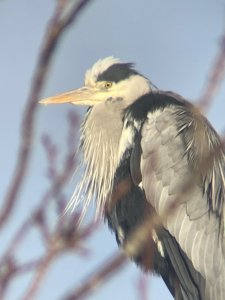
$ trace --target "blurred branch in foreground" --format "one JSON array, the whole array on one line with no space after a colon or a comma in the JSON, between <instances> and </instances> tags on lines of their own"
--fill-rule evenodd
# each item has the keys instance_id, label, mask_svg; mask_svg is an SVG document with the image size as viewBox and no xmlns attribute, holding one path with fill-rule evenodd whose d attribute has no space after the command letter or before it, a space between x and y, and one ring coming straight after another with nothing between
<instances>
[{"instance_id":1,"label":"blurred branch in foreground","mask_svg":"<svg viewBox=\"0 0 225 300\"><path fill-rule=\"evenodd\" d=\"M62 190L64 186L71 177L74 171L76 164L74 153L76 149L75 143L77 116L70 112L68 117L69 122L68 147L67 153L64 160L65 164L60 172L56 169L55 152L51 138L45 135L43 139L43 144L45 149L49 164L47 172L49 176L50 186L43 196L38 207L33 212L29 212L28 217L20 227L13 237L11 242L2 256L0 262L0 297L2 300L7 291L9 285L15 277L27 272L34 271L36 274L23 300L33 299L45 276L52 262L61 254L67 251L71 251L79 255L84 256L88 253L83 247L82 243L98 228L98 223L91 223L82 228L78 228L78 222L80 218L79 212L64 215L64 211L66 206L66 200L63 194ZM36 258L31 261L27 261L21 265L17 263L17 252L29 233L33 228L37 228L42 239L42 242L46 250L43 256ZM49 206L53 199L56 208L57 220L52 231L49 226L48 217Z\"/></svg>"},{"instance_id":2,"label":"blurred branch in foreground","mask_svg":"<svg viewBox=\"0 0 225 300\"><path fill-rule=\"evenodd\" d=\"M45 81L47 73L49 69L52 57L58 42L65 31L77 18L81 12L91 0L81 0L72 5L69 0L58 0L55 11L51 20L50 20L48 28L45 36L34 76L33 81L22 121L22 135L20 143L20 147L17 156L17 162L13 173L13 177L9 184L9 187L1 210L0 219L0 228L2 228L15 204L19 192L26 177L26 173L31 154L32 147L33 143L35 123L35 117L37 110L37 103L40 97L41 91ZM70 5L70 11L64 16L63 16L68 5Z\"/></svg>"},{"instance_id":3,"label":"blurred branch in foreground","mask_svg":"<svg viewBox=\"0 0 225 300\"><path fill-rule=\"evenodd\" d=\"M137 287L138 297L139 295L138 299L141 300L147 300L149 299L148 294L148 278L146 274L143 274L141 273L138 279L137 283Z\"/></svg>"},{"instance_id":4,"label":"blurred branch in foreground","mask_svg":"<svg viewBox=\"0 0 225 300\"><path fill-rule=\"evenodd\" d=\"M208 81L207 81L203 92L202 95L199 100L198 104L204 114L207 111L211 105L218 90L223 80L225 69L225 31L221 39L221 44L219 50L219 52L216 57L215 60L214 64L211 70L210 69L209 77Z\"/></svg>"},{"instance_id":5,"label":"blurred branch in foreground","mask_svg":"<svg viewBox=\"0 0 225 300\"><path fill-rule=\"evenodd\" d=\"M114 253L116 254L109 256L111 257L101 264L101 267L99 267L95 270L94 270L92 275L85 279L83 284L72 293L61 300L77 300L85 298L85 296L87 296L98 288L101 288L106 281L109 277L109 276L113 276L116 271L120 270L120 269L124 264L127 260L127 256L125 254L121 253Z\"/></svg>"}]
</instances>

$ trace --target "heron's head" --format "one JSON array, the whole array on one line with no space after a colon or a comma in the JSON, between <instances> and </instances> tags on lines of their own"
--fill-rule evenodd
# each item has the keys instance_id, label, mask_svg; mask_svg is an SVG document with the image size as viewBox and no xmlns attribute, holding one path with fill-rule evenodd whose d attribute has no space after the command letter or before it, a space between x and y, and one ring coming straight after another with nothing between
<instances>
[{"instance_id":1,"label":"heron's head","mask_svg":"<svg viewBox=\"0 0 225 300\"><path fill-rule=\"evenodd\" d=\"M83 105L94 106L107 101L114 103L124 101L124 108L136 100L141 96L149 92L152 86L150 81L135 70L132 63L123 63L113 57L107 57L107 58L97 61L90 70L86 71L84 86L80 88L41 100L40 103L46 104L69 103L77 105Z\"/></svg>"}]
</instances>

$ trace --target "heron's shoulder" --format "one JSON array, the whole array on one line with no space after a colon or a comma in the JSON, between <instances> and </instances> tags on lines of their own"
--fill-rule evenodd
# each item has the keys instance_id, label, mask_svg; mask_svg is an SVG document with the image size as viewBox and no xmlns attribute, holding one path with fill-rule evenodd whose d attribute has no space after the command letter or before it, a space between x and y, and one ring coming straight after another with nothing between
<instances>
[{"instance_id":1,"label":"heron's shoulder","mask_svg":"<svg viewBox=\"0 0 225 300\"><path fill-rule=\"evenodd\" d=\"M172 146L175 152L180 152L183 156L187 158L188 164L200 186L201 186L203 195L206 195L209 211L216 215L222 229L224 225L225 193L225 153L223 144L220 137L205 116L203 116L198 108L175 93L157 91L145 95L128 107L125 113L124 129L132 133L134 137L139 135L134 134L135 130L141 134L142 154L151 153L150 148L158 142L161 147L168 141L168 145ZM134 138L134 145L138 139ZM175 143L179 140L179 145Z\"/></svg>"},{"instance_id":2,"label":"heron's shoulder","mask_svg":"<svg viewBox=\"0 0 225 300\"><path fill-rule=\"evenodd\" d=\"M148 114L149 113L153 113L158 110L163 110L168 107L173 107L178 108L178 107L186 109L192 109L190 108L194 106L180 95L173 92L167 91L162 91L156 90L142 96L125 109L124 114L125 118L129 118L134 119L137 121L145 120Z\"/></svg>"}]
</instances>

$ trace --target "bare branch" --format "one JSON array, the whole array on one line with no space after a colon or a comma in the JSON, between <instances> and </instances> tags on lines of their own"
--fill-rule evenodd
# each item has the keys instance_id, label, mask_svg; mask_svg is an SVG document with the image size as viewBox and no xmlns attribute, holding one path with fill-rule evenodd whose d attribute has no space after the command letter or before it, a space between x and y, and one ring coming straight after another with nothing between
<instances>
[{"instance_id":1,"label":"bare branch","mask_svg":"<svg viewBox=\"0 0 225 300\"><path fill-rule=\"evenodd\" d=\"M68 231L56 231L51 240L48 249L47 253L41 262L37 261L38 262L36 270L36 275L33 280L23 300L32 300L37 292L50 266L57 257L65 251L79 249L79 245L82 240L82 242L86 239L98 228L98 224L91 223L84 228L78 231L76 226L73 224L69 224ZM27 269L33 266L32 264L28 264Z\"/></svg>"},{"instance_id":2,"label":"bare branch","mask_svg":"<svg viewBox=\"0 0 225 300\"><path fill-rule=\"evenodd\" d=\"M28 291L23 299L24 300L29 300L34 299L34 297L43 280L44 280L44 276L45 276L50 266L58 253L58 249L52 245L51 246L47 254L40 264L39 264L37 268L37 272L34 280L33 281L33 282L28 290Z\"/></svg>"},{"instance_id":3,"label":"bare branch","mask_svg":"<svg viewBox=\"0 0 225 300\"><path fill-rule=\"evenodd\" d=\"M141 273L139 276L137 284L137 289L139 297L139 300L147 300L149 299L148 294L148 279L146 274Z\"/></svg>"},{"instance_id":4,"label":"bare branch","mask_svg":"<svg viewBox=\"0 0 225 300\"><path fill-rule=\"evenodd\" d=\"M113 255L112 255L107 259L105 263L101 264L93 273L90 277L86 279L80 288L75 289L75 291L71 294L62 299L65 300L78 300L82 299L93 291L97 288L100 288L106 280L122 267L127 261L127 256L123 253L117 253Z\"/></svg>"},{"instance_id":5,"label":"bare branch","mask_svg":"<svg viewBox=\"0 0 225 300\"><path fill-rule=\"evenodd\" d=\"M203 94L200 98L198 104L203 113L206 112L212 103L214 99L215 95L219 88L222 83L225 71L225 31L222 38L222 39L220 48L215 60L214 64L210 72L210 75L205 88L203 92Z\"/></svg>"},{"instance_id":6,"label":"bare branch","mask_svg":"<svg viewBox=\"0 0 225 300\"><path fill-rule=\"evenodd\" d=\"M80 0L72 7L69 14L61 21L61 17L66 7L69 3L69 1L65 1L59 0L56 7L54 14L51 20L45 37L43 43L42 49L38 59L37 66L30 93L25 110L22 123L22 136L19 151L17 157L17 162L13 174L14 174L7 192L3 206L1 209L0 220L0 229L9 217L11 211L13 208L18 195L26 176L25 176L30 159L33 142L34 134L35 119L37 110L37 103L48 72L53 54L60 39L66 28L76 20L82 10L92 0Z\"/></svg>"}]
</instances>

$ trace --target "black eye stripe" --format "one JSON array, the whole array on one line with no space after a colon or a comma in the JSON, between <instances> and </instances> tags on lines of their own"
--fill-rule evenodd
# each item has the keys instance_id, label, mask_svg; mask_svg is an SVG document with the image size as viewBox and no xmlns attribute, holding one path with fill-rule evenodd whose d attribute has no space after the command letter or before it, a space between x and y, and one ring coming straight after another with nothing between
<instances>
[{"instance_id":1,"label":"black eye stripe","mask_svg":"<svg viewBox=\"0 0 225 300\"><path fill-rule=\"evenodd\" d=\"M111 66L105 71L97 77L97 81L108 81L112 82L117 83L122 80L127 79L131 76L134 75L138 74L138 72L133 69L133 64L129 63L119 63Z\"/></svg>"}]
</instances>

